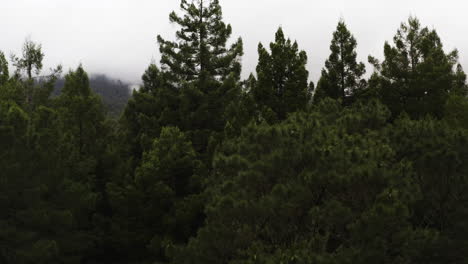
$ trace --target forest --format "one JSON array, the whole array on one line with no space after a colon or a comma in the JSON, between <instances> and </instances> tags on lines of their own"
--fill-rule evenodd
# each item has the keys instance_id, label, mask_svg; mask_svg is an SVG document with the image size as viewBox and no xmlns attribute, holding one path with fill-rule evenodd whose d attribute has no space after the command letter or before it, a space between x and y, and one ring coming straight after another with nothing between
<instances>
[{"instance_id":1,"label":"forest","mask_svg":"<svg viewBox=\"0 0 468 264\"><path fill-rule=\"evenodd\" d=\"M124 109L131 95L131 91L130 89L131 85L127 82L115 79L104 74L94 74L88 77L91 91L101 97L102 103L104 107L104 111L107 116L111 118L118 118ZM51 95L53 97L60 95L63 88L65 84L65 78L59 78L54 81L54 89Z\"/></svg>"},{"instance_id":2,"label":"forest","mask_svg":"<svg viewBox=\"0 0 468 264\"><path fill-rule=\"evenodd\" d=\"M279 27L271 43L259 43L257 70L246 79L241 78L243 47L242 38L232 38L232 26L223 20L222 9L218 0L181 0L181 10L170 14L169 19L177 28L175 41L166 40L172 36L157 36L161 58L159 63L152 63L142 75L142 85L128 94L123 89L98 94L100 86L126 86L101 77L90 78L82 65L63 73L61 65L49 73L43 70L44 53L40 44L27 39L21 54L8 58L0 52L0 264L241 264L429 264L468 263L468 88L457 50L446 51L437 31L421 24L416 17L408 17L383 46L383 59L369 56L367 65L357 60L357 41L343 19L339 20L330 45L330 53L316 85L309 81L307 53ZM109 110L106 101L117 102L117 106Z\"/></svg>"}]
</instances>

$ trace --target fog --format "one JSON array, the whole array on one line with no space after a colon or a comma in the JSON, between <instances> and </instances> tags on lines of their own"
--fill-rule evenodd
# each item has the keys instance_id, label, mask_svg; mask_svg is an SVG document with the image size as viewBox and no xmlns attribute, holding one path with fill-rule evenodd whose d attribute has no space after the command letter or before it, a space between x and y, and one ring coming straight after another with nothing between
<instances>
[{"instance_id":1,"label":"fog","mask_svg":"<svg viewBox=\"0 0 468 264\"><path fill-rule=\"evenodd\" d=\"M179 0L2 0L0 20L0 49L8 55L20 53L22 44L27 37L42 44L45 55L44 68L50 68L61 63L66 70L82 63L87 71L93 73L102 73L134 83L138 83L143 72L150 62L160 60L156 37L158 33L167 39L173 39L177 27L169 23L168 15L172 10L179 11ZM385 41L391 41L400 23L412 15L417 16L421 23L437 30L447 50L458 48L460 52L460 60L466 69L468 60L468 44L466 12L468 5L465 1L457 0L440 1L430 0L395 1L373 0L335 0L321 1L299 0L221 0L225 21L233 26L233 38L242 37L244 42L243 73L244 77L254 71L257 61L257 47L259 42L266 43L272 41L278 26L282 26L287 36L298 41L300 48L308 52L310 79L315 83L326 58L329 54L329 46L332 34L339 19L343 18L358 41L358 58L362 61L367 61L367 55L373 55L381 59ZM373 70L368 67L368 72Z\"/></svg>"}]
</instances>

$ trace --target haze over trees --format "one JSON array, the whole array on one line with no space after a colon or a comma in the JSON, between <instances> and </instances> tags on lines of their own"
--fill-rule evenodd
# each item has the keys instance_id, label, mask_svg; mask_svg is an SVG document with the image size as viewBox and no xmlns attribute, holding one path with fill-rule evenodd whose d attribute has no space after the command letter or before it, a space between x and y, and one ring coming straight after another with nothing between
<instances>
[{"instance_id":1,"label":"haze over trees","mask_svg":"<svg viewBox=\"0 0 468 264\"><path fill-rule=\"evenodd\" d=\"M131 96L130 84L120 80L116 80L106 75L102 74L94 74L89 77L90 87L96 94L100 96L102 100L105 107L105 111L107 115L113 118L119 118L121 114L125 108L127 103ZM54 91L51 96L55 96L59 95L66 81L62 78L59 78L55 83Z\"/></svg>"},{"instance_id":2,"label":"haze over trees","mask_svg":"<svg viewBox=\"0 0 468 264\"><path fill-rule=\"evenodd\" d=\"M415 16L402 23L392 41L383 44L384 61L369 57L371 77L365 78L365 65L357 60L356 48L358 43L344 21L339 21L330 46L330 53L316 87L308 81L307 54L280 27L269 45L258 44L259 59L255 74L243 81L240 76L243 51L242 39L232 37L232 27L223 20L221 5L217 0L181 0L181 10L170 14L169 18L177 27L175 42L157 37L162 56L159 64L152 63L143 74L141 88L134 90L127 104L121 84L102 77L90 77L81 65L61 75L62 69L58 66L48 77L42 74L43 47L30 40L26 40L22 53L9 60L0 51L0 238L0 264L56 263L79 264L235 263L468 263L468 192L468 88L464 71L458 62L458 51L446 52L436 31L422 26Z\"/></svg>"}]
</instances>

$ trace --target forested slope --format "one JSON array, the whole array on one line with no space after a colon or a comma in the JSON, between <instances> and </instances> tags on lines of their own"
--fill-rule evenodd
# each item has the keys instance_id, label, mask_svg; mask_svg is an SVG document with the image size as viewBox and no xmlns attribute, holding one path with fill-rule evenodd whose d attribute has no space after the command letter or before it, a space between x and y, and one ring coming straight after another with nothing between
<instances>
[{"instance_id":1,"label":"forested slope","mask_svg":"<svg viewBox=\"0 0 468 264\"><path fill-rule=\"evenodd\" d=\"M113 79L103 74L97 74L95 75L91 75L89 78L90 87L93 92L100 96L103 102L106 111L109 116L114 118L118 118L125 108L126 105L131 96L131 89L130 84L122 81ZM52 94L54 96L58 96L63 88L65 84L65 79L59 78L55 83L54 90Z\"/></svg>"},{"instance_id":2,"label":"forested slope","mask_svg":"<svg viewBox=\"0 0 468 264\"><path fill-rule=\"evenodd\" d=\"M93 81L82 66L64 73L64 84L59 95L52 96L61 72L60 67L40 83L43 55L41 45L26 40L22 53L9 63L0 52L0 238L0 263L12 264L35 263L139 264L166 263L297 263L390 263L468 263L468 90L465 73L459 64L457 51L446 51L437 32L421 25L414 16L402 23L392 40L383 44L383 61L369 57L373 70L356 60L358 43L344 21L339 21L330 46L330 52L317 85L309 82L307 54L279 28L271 43L258 45L259 60L255 73L246 80L241 79L242 38L232 39L232 27L224 22L218 0L181 0L181 12L170 13L170 21L178 27L175 42L158 35L161 58L160 64L151 64L143 74L141 87L134 91L118 121L106 115L105 102L93 88ZM10 73L8 65L16 70Z\"/></svg>"}]
</instances>

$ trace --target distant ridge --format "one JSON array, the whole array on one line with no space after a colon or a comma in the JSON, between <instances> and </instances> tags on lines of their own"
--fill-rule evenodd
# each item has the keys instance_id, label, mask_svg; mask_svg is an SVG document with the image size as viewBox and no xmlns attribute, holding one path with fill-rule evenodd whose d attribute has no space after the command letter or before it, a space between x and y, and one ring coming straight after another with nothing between
<instances>
[{"instance_id":1,"label":"distant ridge","mask_svg":"<svg viewBox=\"0 0 468 264\"><path fill-rule=\"evenodd\" d=\"M135 85L116 79L110 77L104 74L91 74L89 79L91 88L93 91L101 97L106 109L109 116L115 118L119 117L126 105L131 95L131 92ZM65 81L63 78L57 80L53 94L53 96L58 96L63 88Z\"/></svg>"}]
</instances>

